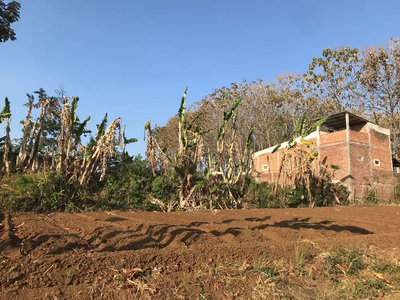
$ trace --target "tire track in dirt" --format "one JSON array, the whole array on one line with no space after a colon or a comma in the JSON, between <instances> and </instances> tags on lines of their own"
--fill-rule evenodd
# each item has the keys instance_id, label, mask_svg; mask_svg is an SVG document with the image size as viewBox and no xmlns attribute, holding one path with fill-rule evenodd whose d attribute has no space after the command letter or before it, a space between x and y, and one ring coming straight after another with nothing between
<instances>
[{"instance_id":1,"label":"tire track in dirt","mask_svg":"<svg viewBox=\"0 0 400 300\"><path fill-rule=\"evenodd\" d=\"M88 249L96 249L108 242L108 238L117 233L129 233L137 231L140 227L139 226L135 229L131 230L129 226L117 224L100 219L95 216L84 214L71 215L59 214L53 214L51 219L47 218L45 219L61 229L68 231L70 233L78 236L82 239L86 241Z\"/></svg>"},{"instance_id":2,"label":"tire track in dirt","mask_svg":"<svg viewBox=\"0 0 400 300\"><path fill-rule=\"evenodd\" d=\"M31 214L21 215L20 222L26 222L25 228L32 228L32 232L25 232L24 241L26 245L25 249L32 251L39 247L43 248L46 253L62 253L70 251L91 250L102 252L117 251L125 251L145 249L160 249L168 247L179 247L188 248L199 245L225 243L229 244L242 243L260 244L265 243L284 243L288 245L293 244L300 239L307 239L317 242L329 239L338 239L351 242L356 235L360 242L373 244L382 239L373 233L379 231L381 236L396 235L397 229L396 222L381 222L382 215L371 209L357 208L357 214L351 219L346 214L351 208L331 211L324 217L326 210L320 209L309 210L305 209L273 211L263 210L237 211L232 212L224 211L216 213L202 212L165 214L159 213L110 212L77 214L57 213L49 215L37 215ZM389 220L400 219L399 211L390 211L384 216ZM363 211L370 212L367 216Z\"/></svg>"},{"instance_id":3,"label":"tire track in dirt","mask_svg":"<svg viewBox=\"0 0 400 300\"><path fill-rule=\"evenodd\" d=\"M84 249L84 250L88 249L88 245L85 240L80 237L76 232L67 230L52 220L52 219L45 215L24 214L19 217L18 234L22 238L23 246L23 251L27 254L31 252L50 254L58 254L74 250Z\"/></svg>"},{"instance_id":4,"label":"tire track in dirt","mask_svg":"<svg viewBox=\"0 0 400 300\"><path fill-rule=\"evenodd\" d=\"M115 216L111 218L104 219L104 213L101 219L88 215L74 215L73 220L70 216L62 214L56 214L50 217L44 216L43 220L54 226L58 227L61 231L65 231L86 241L88 249L94 249L97 251L133 250L143 248L161 248L170 245L173 239L181 232L183 242L188 240L183 231L194 232L198 232L201 230L194 228L184 230L179 228L179 226L173 226L166 224L139 224L135 223L123 224L114 223L125 219ZM81 218L83 221L76 220Z\"/></svg>"},{"instance_id":5,"label":"tire track in dirt","mask_svg":"<svg viewBox=\"0 0 400 300\"><path fill-rule=\"evenodd\" d=\"M228 243L233 241L243 228L234 229L229 227L228 222L223 227L216 230L213 223L210 227L208 222L192 222L186 225L172 224L162 224L154 222L141 223L131 218L127 219L126 215L113 213L109 216L111 214L96 214L91 215L83 214L74 215L73 219L69 216L65 214L58 214L52 215L50 221L47 217L45 220L49 221L60 228L78 236L86 240L90 248L96 251L122 251L152 248L164 248L170 246L180 246L189 247L207 234L207 239L212 239L216 242L220 241ZM82 223L79 219L85 220Z\"/></svg>"},{"instance_id":6,"label":"tire track in dirt","mask_svg":"<svg viewBox=\"0 0 400 300\"><path fill-rule=\"evenodd\" d=\"M240 235L250 242L257 236L260 241L280 242L284 239L289 240L297 240L301 238L308 238L315 241L338 236L345 238L349 234L371 234L371 231L351 225L337 225L337 222L319 220L312 217L304 218L293 218L288 220L266 216L260 217L245 217L238 219L223 219L219 222L191 222L187 224L179 224L174 220L176 224L161 223L153 221L152 218L146 222L140 214L124 213L101 213L73 215L74 219L62 214L57 214L52 218L60 223L64 228L86 240L90 248L100 251L124 251L151 248L161 249L170 246L182 246L189 247L201 239L205 241L231 243ZM76 219L82 219L81 223ZM378 225L379 222L372 222ZM242 227L237 226L240 223ZM184 217L181 221L185 221Z\"/></svg>"}]
</instances>

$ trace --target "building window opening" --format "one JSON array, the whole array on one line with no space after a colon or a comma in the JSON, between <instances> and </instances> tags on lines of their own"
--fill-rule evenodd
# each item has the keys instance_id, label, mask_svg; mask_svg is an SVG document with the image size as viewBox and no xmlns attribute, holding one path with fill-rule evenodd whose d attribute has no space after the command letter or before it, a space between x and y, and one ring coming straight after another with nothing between
<instances>
[{"instance_id":1,"label":"building window opening","mask_svg":"<svg viewBox=\"0 0 400 300\"><path fill-rule=\"evenodd\" d=\"M263 171L267 171L268 169L268 165L262 165L262 169Z\"/></svg>"},{"instance_id":2,"label":"building window opening","mask_svg":"<svg viewBox=\"0 0 400 300\"><path fill-rule=\"evenodd\" d=\"M357 157L359 162L360 160L361 162L364 161L363 156L360 155Z\"/></svg>"},{"instance_id":3,"label":"building window opening","mask_svg":"<svg viewBox=\"0 0 400 300\"><path fill-rule=\"evenodd\" d=\"M377 159L374 160L374 165L376 166L380 166L380 161Z\"/></svg>"}]
</instances>

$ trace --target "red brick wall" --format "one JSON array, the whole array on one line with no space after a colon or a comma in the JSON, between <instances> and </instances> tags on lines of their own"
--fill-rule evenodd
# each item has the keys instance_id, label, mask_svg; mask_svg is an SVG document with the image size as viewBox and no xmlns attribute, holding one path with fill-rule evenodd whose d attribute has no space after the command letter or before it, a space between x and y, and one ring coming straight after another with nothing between
<instances>
[{"instance_id":1,"label":"red brick wall","mask_svg":"<svg viewBox=\"0 0 400 300\"><path fill-rule=\"evenodd\" d=\"M373 175L378 176L390 176L391 178L393 173L392 168L392 160L391 153L389 145L389 140L390 142L389 136L376 131L370 128L371 140L371 144L372 146L371 151L372 165ZM375 159L379 160L380 164L379 166L374 165L374 161Z\"/></svg>"},{"instance_id":2,"label":"red brick wall","mask_svg":"<svg viewBox=\"0 0 400 300\"><path fill-rule=\"evenodd\" d=\"M372 187L372 184L371 186L364 182L354 182L352 183L353 189L353 195L354 199L361 199L367 196L370 191L371 191Z\"/></svg>"},{"instance_id":3,"label":"red brick wall","mask_svg":"<svg viewBox=\"0 0 400 300\"><path fill-rule=\"evenodd\" d=\"M342 131L332 132L332 133L320 135L320 144L326 144L339 142L346 141L346 131L344 130Z\"/></svg>"},{"instance_id":4,"label":"red brick wall","mask_svg":"<svg viewBox=\"0 0 400 300\"><path fill-rule=\"evenodd\" d=\"M370 153L370 149L369 145L350 144L351 171L354 180L365 181L371 179L371 166ZM359 160L358 156L362 156L362 161Z\"/></svg>"},{"instance_id":5,"label":"red brick wall","mask_svg":"<svg viewBox=\"0 0 400 300\"><path fill-rule=\"evenodd\" d=\"M265 173L276 172L277 168L278 159L277 158L277 153L266 153L268 154L263 154L258 156L259 162L258 161L258 166L256 166L256 170L260 172ZM268 171L266 171L262 170L262 166L264 165L268 165Z\"/></svg>"},{"instance_id":6,"label":"red brick wall","mask_svg":"<svg viewBox=\"0 0 400 300\"><path fill-rule=\"evenodd\" d=\"M389 200L393 200L394 198L394 185L390 183L386 183L388 184L375 184L374 187L375 192L376 190L376 195L378 199L387 201Z\"/></svg>"},{"instance_id":7,"label":"red brick wall","mask_svg":"<svg viewBox=\"0 0 400 300\"><path fill-rule=\"evenodd\" d=\"M261 173L261 175L258 179L259 182L268 181L273 181L272 176L276 176L278 169L279 160L278 159L278 153L276 152L274 153L268 153L259 155L253 162L255 170ZM268 165L268 170L263 170L262 167L264 165Z\"/></svg>"},{"instance_id":8,"label":"red brick wall","mask_svg":"<svg viewBox=\"0 0 400 300\"><path fill-rule=\"evenodd\" d=\"M335 173L334 180L346 180L349 174L348 164L348 160L347 143L337 145L321 147L319 153L319 158L321 163L327 166L329 171L333 170L329 167L332 165L336 165L340 168Z\"/></svg>"},{"instance_id":9,"label":"red brick wall","mask_svg":"<svg viewBox=\"0 0 400 300\"><path fill-rule=\"evenodd\" d=\"M350 133L350 141L352 141L362 143L369 144L369 137L368 133L366 133L354 131L351 130Z\"/></svg>"}]
</instances>

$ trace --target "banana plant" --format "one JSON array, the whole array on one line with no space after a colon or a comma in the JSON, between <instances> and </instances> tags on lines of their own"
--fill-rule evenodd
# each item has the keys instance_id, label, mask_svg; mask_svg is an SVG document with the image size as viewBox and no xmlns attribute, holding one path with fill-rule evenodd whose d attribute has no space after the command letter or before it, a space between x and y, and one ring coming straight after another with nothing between
<instances>
[{"instance_id":1,"label":"banana plant","mask_svg":"<svg viewBox=\"0 0 400 300\"><path fill-rule=\"evenodd\" d=\"M87 125L91 118L89 115L83 122L80 122L80 120L76 113L76 111L79 99L78 97L74 97L71 104L70 115L70 130L72 138L71 138L67 148L67 158L68 160L70 153L75 159L75 152L77 149L77 147L81 146L81 143L82 135L86 134L91 132L92 131L86 129ZM72 154L71 151L71 147L72 149ZM73 142L72 140L73 137Z\"/></svg>"},{"instance_id":2,"label":"banana plant","mask_svg":"<svg viewBox=\"0 0 400 300\"><path fill-rule=\"evenodd\" d=\"M250 177L251 169L251 158L254 151L254 126L251 127L247 138L244 151L242 152L237 142L237 110L243 99L238 97L234 101L229 111L224 112L223 119L217 137L217 151L216 168L218 171L218 176L221 176L222 181L219 182L220 189L226 191L228 195L222 195L223 202L227 198L236 208L241 206L242 199L246 192L246 184ZM230 138L226 138L229 122L231 134ZM224 203L226 208L228 204Z\"/></svg>"},{"instance_id":3,"label":"banana plant","mask_svg":"<svg viewBox=\"0 0 400 300\"><path fill-rule=\"evenodd\" d=\"M79 180L81 185L87 184L98 171L100 174L100 181L102 181L105 177L107 169L107 160L116 155L116 147L117 143L123 149L123 134L121 124L121 118L118 118L112 121L108 128L104 132L107 122L107 113L101 124L97 126L98 130L89 154L82 164L82 174Z\"/></svg>"},{"instance_id":4,"label":"banana plant","mask_svg":"<svg viewBox=\"0 0 400 300\"><path fill-rule=\"evenodd\" d=\"M307 136L311 134L313 132L326 121L328 117L325 117L319 120L307 128L306 124L307 122L307 118L306 113L302 114L297 123L294 130L292 137L288 142L288 145L286 149L288 149L288 150L292 148L298 144L297 139L301 138L300 139L300 142L303 142ZM279 144L274 147L272 154L276 152L281 148L282 144Z\"/></svg>"},{"instance_id":5,"label":"banana plant","mask_svg":"<svg viewBox=\"0 0 400 300\"><path fill-rule=\"evenodd\" d=\"M186 88L181 99L177 115L178 123L178 137L179 149L172 157L168 157L158 144L156 139L153 138L151 129L150 122L145 124L145 129L147 132L147 149L146 153L152 166L153 174L155 174L154 161L154 154L156 149L163 161L164 169L164 176L168 176L167 168L172 171L170 174L178 183L179 205L181 209L188 208L195 206L195 201L192 201L192 197L195 190L195 186L192 178L196 172L198 164L201 160L203 155L203 149L202 136L205 132L201 131L198 125L199 117L201 115L196 115L189 123L187 119L186 108L186 99L188 88Z\"/></svg>"},{"instance_id":6,"label":"banana plant","mask_svg":"<svg viewBox=\"0 0 400 300\"><path fill-rule=\"evenodd\" d=\"M151 120L148 120L144 127L145 132L144 139L145 141L147 136L147 140L146 155L150 163L153 175L154 177L156 174L156 163L155 158L156 152L158 155L159 163L160 163L159 167L163 172L164 177L168 177L168 170L170 165L173 160L167 155L165 147L162 150L158 143L156 138L153 137L153 130L151 126Z\"/></svg>"},{"instance_id":7,"label":"banana plant","mask_svg":"<svg viewBox=\"0 0 400 300\"><path fill-rule=\"evenodd\" d=\"M106 128L108 120L108 114L106 113L101 123L96 125L97 129L97 131L95 139L97 141L100 137L104 135L106 131Z\"/></svg>"},{"instance_id":8,"label":"banana plant","mask_svg":"<svg viewBox=\"0 0 400 300\"><path fill-rule=\"evenodd\" d=\"M283 167L286 162L292 155L292 153L296 153L297 157L295 158L299 161L303 161L304 151L295 151L298 147L299 144L304 145L308 148L310 148L310 143L306 144L304 139L313 132L326 121L328 117L325 117L319 120L308 127L306 126L307 122L307 117L305 112L299 119L295 127L292 137L288 142L287 146L282 152L282 157L279 168L276 182L275 183L274 192L276 195L283 170ZM313 206L312 197L310 189L310 180L308 172L302 171L298 177L302 180L295 180L296 182L303 181L308 192L309 201L311 208ZM307 156L307 166L318 156L318 152L314 152ZM273 150L272 153L277 152L282 146L282 144L278 144Z\"/></svg>"},{"instance_id":9,"label":"banana plant","mask_svg":"<svg viewBox=\"0 0 400 300\"><path fill-rule=\"evenodd\" d=\"M138 141L138 139L136 138L127 138L126 135L126 125L124 125L123 134L124 147L125 146L126 146L128 144L134 143ZM125 147L123 148L125 151Z\"/></svg>"},{"instance_id":10,"label":"banana plant","mask_svg":"<svg viewBox=\"0 0 400 300\"><path fill-rule=\"evenodd\" d=\"M11 115L10 102L6 96L5 100L5 104L4 107L0 113L0 123L4 122L5 120L6 124L6 133L5 137L2 138L4 145L4 150L2 166L0 170L0 172L2 172L4 168L7 175L8 174L9 175L11 171L9 159L9 153L11 146L10 131L11 131L10 127Z\"/></svg>"},{"instance_id":11,"label":"banana plant","mask_svg":"<svg viewBox=\"0 0 400 300\"><path fill-rule=\"evenodd\" d=\"M97 131L95 137L90 139L89 143L84 147L84 149L82 167L86 166L91 155L94 150L94 148L99 139L105 134L108 120L108 114L106 113L102 120L100 124L96 124Z\"/></svg>"},{"instance_id":12,"label":"banana plant","mask_svg":"<svg viewBox=\"0 0 400 300\"><path fill-rule=\"evenodd\" d=\"M181 208L190 206L191 198L195 189L191 179L195 172L199 157L199 155L195 155L201 150L197 147L200 143L201 137L198 127L194 128L199 118L199 115L195 116L188 126L187 124L186 109L186 99L188 88L186 88L181 100L180 107L178 111L178 129L179 149L178 154L174 156L173 163L174 173L177 174L179 185L179 203Z\"/></svg>"},{"instance_id":13,"label":"banana plant","mask_svg":"<svg viewBox=\"0 0 400 300\"><path fill-rule=\"evenodd\" d=\"M88 132L86 129L87 124L90 119L90 116L88 117L81 123L78 117L76 112L79 100L78 96L69 98L64 97L63 101L63 105L60 116L61 120L61 127L59 139L58 150L59 162L58 167L58 171L63 172L65 168L71 171L73 162L70 161L71 154L74 161L76 160L76 153L77 147L81 146L81 137L84 133ZM69 101L72 101L70 106Z\"/></svg>"},{"instance_id":14,"label":"banana plant","mask_svg":"<svg viewBox=\"0 0 400 300\"><path fill-rule=\"evenodd\" d=\"M122 161L124 161L126 150L126 145L134 143L135 143L139 140L136 138L127 138L126 135L126 125L124 125L123 134L123 139L122 156Z\"/></svg>"},{"instance_id":15,"label":"banana plant","mask_svg":"<svg viewBox=\"0 0 400 300\"><path fill-rule=\"evenodd\" d=\"M33 124L32 119L32 111L34 100L34 96L29 94L27 94L28 100L29 101L23 105L28 108L27 109L27 115L24 122L23 127L23 136L21 140L20 147L20 149L16 162L17 167L24 166L25 163L28 156L27 148L30 137Z\"/></svg>"},{"instance_id":16,"label":"banana plant","mask_svg":"<svg viewBox=\"0 0 400 300\"><path fill-rule=\"evenodd\" d=\"M47 96L46 92L42 88L35 92L39 97L37 104L33 104L33 108L40 108L40 115L38 120L36 133L32 128L32 132L35 133L31 139L32 143L32 147L29 155L26 161L26 169L30 169L35 170L38 168L38 157L39 149L41 138L43 134L43 130L45 130L45 126L46 120L51 119L54 115L58 113L59 103L58 99L52 98Z\"/></svg>"},{"instance_id":17,"label":"banana plant","mask_svg":"<svg viewBox=\"0 0 400 300\"><path fill-rule=\"evenodd\" d=\"M147 133L147 142L146 155L148 158L152 172L153 176L156 176L156 171L154 155L153 138L153 132L151 128L151 120L147 120L149 121L145 124L144 128Z\"/></svg>"}]
</instances>

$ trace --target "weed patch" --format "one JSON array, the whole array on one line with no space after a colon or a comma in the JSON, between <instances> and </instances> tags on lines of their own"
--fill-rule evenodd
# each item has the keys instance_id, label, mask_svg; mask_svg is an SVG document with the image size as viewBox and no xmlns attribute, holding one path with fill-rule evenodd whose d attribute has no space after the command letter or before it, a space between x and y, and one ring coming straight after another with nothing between
<instances>
[{"instance_id":1,"label":"weed patch","mask_svg":"<svg viewBox=\"0 0 400 300\"><path fill-rule=\"evenodd\" d=\"M342 246L340 246L331 253L326 256L323 268L324 275L330 279L337 282L342 275L357 275L360 270L364 268L364 264L361 250L355 247L348 249L346 249Z\"/></svg>"},{"instance_id":2,"label":"weed patch","mask_svg":"<svg viewBox=\"0 0 400 300\"><path fill-rule=\"evenodd\" d=\"M325 256L322 270L325 277L329 279L332 284L334 294L330 297L321 297L321 299L368 299L376 297L380 298L387 294L397 291L400 287L400 267L396 263L378 256L370 251L355 247L346 248L341 245Z\"/></svg>"}]
</instances>

